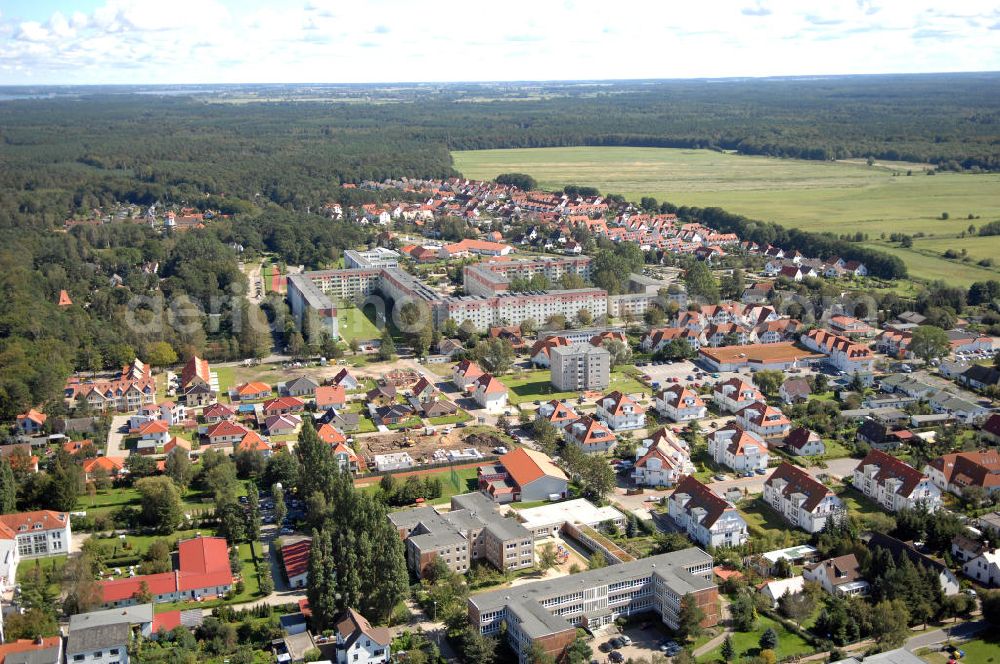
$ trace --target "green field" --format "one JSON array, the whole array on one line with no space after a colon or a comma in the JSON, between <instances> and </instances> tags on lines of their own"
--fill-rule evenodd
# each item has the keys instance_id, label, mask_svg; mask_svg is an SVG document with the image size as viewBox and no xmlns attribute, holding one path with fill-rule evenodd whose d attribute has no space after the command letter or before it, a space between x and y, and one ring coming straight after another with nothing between
<instances>
[{"instance_id":1,"label":"green field","mask_svg":"<svg viewBox=\"0 0 1000 664\"><path fill-rule=\"evenodd\" d=\"M959 661L980 664L1000 664L1000 638L995 635L991 635L986 637L969 641L964 643L955 643L957 647L965 652L965 657ZM945 664L948 660L947 653L941 652L932 652L921 655L921 659L933 664Z\"/></svg>"},{"instance_id":2,"label":"green field","mask_svg":"<svg viewBox=\"0 0 1000 664\"><path fill-rule=\"evenodd\" d=\"M918 253L923 242L941 242L948 247L961 248L957 236L971 224L977 225L1000 218L1000 174L950 174L924 175L921 165L875 164L809 161L735 155L711 151L658 148L574 147L453 152L456 168L470 178L491 178L502 172L525 172L535 177L543 188L560 188L567 184L596 186L604 193L621 193L634 200L648 195L680 205L715 206L751 217L807 230L868 233L874 247L881 234L922 232L934 238L916 240L912 250L896 249L916 278L946 278L956 283L1000 277L1000 270L980 268ZM976 246L979 258L1000 255L1000 237L965 239ZM942 212L949 212L949 221L939 219ZM970 213L981 219L967 220ZM911 168L913 176L904 175Z\"/></svg>"},{"instance_id":3,"label":"green field","mask_svg":"<svg viewBox=\"0 0 1000 664\"><path fill-rule=\"evenodd\" d=\"M778 642L775 653L780 660L796 655L802 655L810 652L814 649L801 637L797 634L789 631L778 622L766 616L758 616L757 627L751 632L732 632L732 638L736 653L737 659L745 655L750 656L758 655L760 649L758 643L760 636L768 628L773 628L778 636ZM721 653L722 645L697 659L701 663L723 661Z\"/></svg>"},{"instance_id":4,"label":"green field","mask_svg":"<svg viewBox=\"0 0 1000 664\"><path fill-rule=\"evenodd\" d=\"M345 340L356 339L360 341L372 340L381 338L381 332L362 310L355 307L350 308L338 308L337 313L339 336Z\"/></svg>"},{"instance_id":5,"label":"green field","mask_svg":"<svg viewBox=\"0 0 1000 664\"><path fill-rule=\"evenodd\" d=\"M577 399L580 395L580 391L566 392L558 392L550 381L550 371L546 369L521 372L517 377L502 376L501 380L509 389L508 401L514 405L537 400L566 399ZM606 391L618 390L628 394L648 392L648 388L629 376L619 371L614 371L611 375L610 384Z\"/></svg>"}]
</instances>

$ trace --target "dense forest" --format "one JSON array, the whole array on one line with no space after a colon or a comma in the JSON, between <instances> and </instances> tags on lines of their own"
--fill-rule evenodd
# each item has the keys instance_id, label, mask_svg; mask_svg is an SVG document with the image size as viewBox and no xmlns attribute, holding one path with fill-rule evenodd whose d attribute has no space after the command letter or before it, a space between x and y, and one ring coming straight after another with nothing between
<instances>
[{"instance_id":1,"label":"dense forest","mask_svg":"<svg viewBox=\"0 0 1000 664\"><path fill-rule=\"evenodd\" d=\"M342 187L345 183L405 176L440 177L455 175L449 149L576 145L617 145L703 147L813 159L868 157L934 162L943 168L1000 170L1000 74L965 74L765 80L434 85L375 88L360 86L310 87L308 101L298 100L295 87L265 93L243 85L156 95L156 89L92 88L0 91L23 99L0 102L0 394L0 420L41 401L57 405L64 378L70 372L118 367L136 353L163 361L197 352L216 358L238 357L267 344L234 323L261 312L243 311L227 296L246 287L237 260L267 249L289 263L317 267L334 261L343 249L370 240L364 229L315 214L325 202L352 204L378 200L387 194ZM884 277L902 274L900 261L829 237L798 233L711 209L682 211L714 225L818 255L837 254L865 261ZM206 228L174 236L132 223L62 229L66 219L90 217L119 203L186 206L225 214ZM193 326L135 326L129 319L157 320L160 296L169 304L187 298L203 303L223 299L218 311L195 310ZM56 301L64 288L75 304L58 308ZM256 93L284 102L253 102Z\"/></svg>"}]
</instances>

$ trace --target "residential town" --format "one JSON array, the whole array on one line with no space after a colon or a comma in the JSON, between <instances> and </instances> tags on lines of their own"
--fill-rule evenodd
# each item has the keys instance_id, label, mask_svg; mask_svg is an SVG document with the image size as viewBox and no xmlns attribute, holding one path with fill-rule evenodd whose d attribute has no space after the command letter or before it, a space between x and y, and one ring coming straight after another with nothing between
<instances>
[{"instance_id":1,"label":"residential town","mask_svg":"<svg viewBox=\"0 0 1000 664\"><path fill-rule=\"evenodd\" d=\"M786 249L602 196L523 190L511 185L452 178L363 181L355 188L399 200L355 206L325 205L323 216L364 226L371 242L347 249L323 270L263 264L264 256L244 256L252 291L272 293L291 315L270 353L219 362L182 351L170 363L137 356L115 372L77 372L66 381L60 404L40 403L11 420L0 453L0 586L5 633L0 662L166 662L164 651L188 638L267 642L256 661L388 662L393 661L736 661L736 641L771 663L819 653L820 661L919 662L915 650L949 644L949 637L921 639L941 628L983 630L1000 612L1000 423L997 348L977 307L945 317L925 300L901 302L898 311L855 305L878 284L859 260ZM150 207L66 221L66 226L134 222L171 234L215 223L223 215ZM898 654L897 659L860 659L874 649Z\"/></svg>"}]
</instances>

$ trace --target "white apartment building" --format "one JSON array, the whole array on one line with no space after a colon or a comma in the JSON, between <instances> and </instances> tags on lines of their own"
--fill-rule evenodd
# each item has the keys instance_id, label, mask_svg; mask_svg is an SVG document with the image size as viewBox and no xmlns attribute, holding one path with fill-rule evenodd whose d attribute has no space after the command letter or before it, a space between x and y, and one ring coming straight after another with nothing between
<instances>
[{"instance_id":1,"label":"white apartment building","mask_svg":"<svg viewBox=\"0 0 1000 664\"><path fill-rule=\"evenodd\" d=\"M828 522L838 522L846 513L844 503L828 488L804 470L784 461L771 475L764 485L764 500L773 509L781 515L784 520L792 525L810 533L820 532Z\"/></svg>"},{"instance_id":2,"label":"white apartment building","mask_svg":"<svg viewBox=\"0 0 1000 664\"><path fill-rule=\"evenodd\" d=\"M708 436L708 452L715 462L738 472L754 471L767 468L769 460L769 450L767 444L756 434L745 430L735 424L730 424L726 427L715 431Z\"/></svg>"},{"instance_id":3,"label":"white apartment building","mask_svg":"<svg viewBox=\"0 0 1000 664\"><path fill-rule=\"evenodd\" d=\"M738 546L744 543L748 536L747 525L734 506L692 476L683 479L667 500L668 513L674 521L691 539L705 547L725 547Z\"/></svg>"},{"instance_id":4,"label":"white apartment building","mask_svg":"<svg viewBox=\"0 0 1000 664\"><path fill-rule=\"evenodd\" d=\"M734 377L715 385L713 392L713 399L723 412L735 413L752 404L759 401L765 401L765 397L752 383L748 383L738 378Z\"/></svg>"},{"instance_id":5,"label":"white apartment building","mask_svg":"<svg viewBox=\"0 0 1000 664\"><path fill-rule=\"evenodd\" d=\"M895 512L905 508L912 509L922 505L931 512L941 507L941 492L929 477L899 459L873 448L854 470L852 480L853 486L888 511Z\"/></svg>"},{"instance_id":6,"label":"white apartment building","mask_svg":"<svg viewBox=\"0 0 1000 664\"><path fill-rule=\"evenodd\" d=\"M685 422L705 418L707 409L704 402L697 393L678 384L675 384L665 389L657 394L654 401L654 409L661 414L675 422Z\"/></svg>"},{"instance_id":7,"label":"white apartment building","mask_svg":"<svg viewBox=\"0 0 1000 664\"><path fill-rule=\"evenodd\" d=\"M614 391L598 400L596 414L599 419L606 423L609 428L615 431L631 430L643 428L645 424L645 416L646 410L630 397L619 391Z\"/></svg>"}]
</instances>

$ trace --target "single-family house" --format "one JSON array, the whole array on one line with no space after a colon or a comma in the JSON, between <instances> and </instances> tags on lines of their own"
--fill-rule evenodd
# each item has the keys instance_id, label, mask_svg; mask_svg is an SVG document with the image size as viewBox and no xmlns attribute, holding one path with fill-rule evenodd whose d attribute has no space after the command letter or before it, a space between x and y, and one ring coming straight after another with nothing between
<instances>
[{"instance_id":1,"label":"single-family house","mask_svg":"<svg viewBox=\"0 0 1000 664\"><path fill-rule=\"evenodd\" d=\"M480 407L491 413L500 413L507 407L508 391L505 385L496 378L490 374L485 373L477 379L473 385L472 397Z\"/></svg>"},{"instance_id":2,"label":"single-family house","mask_svg":"<svg viewBox=\"0 0 1000 664\"><path fill-rule=\"evenodd\" d=\"M349 608L334 621L336 640L336 664L385 664L391 661L391 644L392 636L390 630L384 627L374 628L359 612Z\"/></svg>"},{"instance_id":3,"label":"single-family house","mask_svg":"<svg viewBox=\"0 0 1000 664\"><path fill-rule=\"evenodd\" d=\"M283 387L282 393L287 396L294 397L309 397L315 395L320 383L308 376L299 376L290 381L286 382Z\"/></svg>"},{"instance_id":4,"label":"single-family house","mask_svg":"<svg viewBox=\"0 0 1000 664\"><path fill-rule=\"evenodd\" d=\"M779 395L786 404L792 404L807 401L811 393L808 381L803 378L788 379L784 381L779 389Z\"/></svg>"},{"instance_id":5,"label":"single-family house","mask_svg":"<svg viewBox=\"0 0 1000 664\"><path fill-rule=\"evenodd\" d=\"M249 382L237 386L233 392L232 396L234 400L243 401L256 401L270 398L272 394L272 390L270 385L262 382Z\"/></svg>"},{"instance_id":6,"label":"single-family house","mask_svg":"<svg viewBox=\"0 0 1000 664\"><path fill-rule=\"evenodd\" d=\"M465 391L485 373L476 363L470 360L463 360L455 365L452 370L452 381L459 390Z\"/></svg>"},{"instance_id":7,"label":"single-family house","mask_svg":"<svg viewBox=\"0 0 1000 664\"><path fill-rule=\"evenodd\" d=\"M867 595L869 588L868 582L863 578L858 560L854 554L849 554L809 564L804 567L802 575L805 581L816 581L828 594L840 596Z\"/></svg>"},{"instance_id":8,"label":"single-family house","mask_svg":"<svg viewBox=\"0 0 1000 664\"><path fill-rule=\"evenodd\" d=\"M821 437L815 432L805 427L797 427L789 432L784 439L784 449L795 456L816 456L826 454L825 445Z\"/></svg>"},{"instance_id":9,"label":"single-family house","mask_svg":"<svg viewBox=\"0 0 1000 664\"><path fill-rule=\"evenodd\" d=\"M629 396L616 390L600 398L597 402L596 416L608 425L613 431L632 430L645 427L645 409Z\"/></svg>"}]
</instances>

